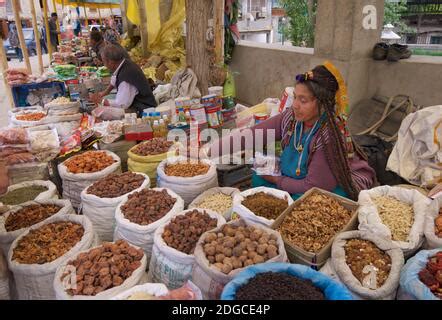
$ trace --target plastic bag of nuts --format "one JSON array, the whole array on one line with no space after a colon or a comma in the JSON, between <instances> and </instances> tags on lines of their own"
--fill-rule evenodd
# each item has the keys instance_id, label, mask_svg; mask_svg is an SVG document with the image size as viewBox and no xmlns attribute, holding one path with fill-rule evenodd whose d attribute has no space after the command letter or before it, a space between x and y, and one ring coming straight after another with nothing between
<instances>
[{"instance_id":1,"label":"plastic bag of nuts","mask_svg":"<svg viewBox=\"0 0 442 320\"><path fill-rule=\"evenodd\" d=\"M103 151L90 151L73 157L58 165L58 170L62 180L63 192L63 198L68 199L71 201L73 207L76 209L80 207L81 199L81 192L87 187L93 183L107 176L112 173L117 173L121 172L121 160L115 153L105 150ZM110 156L114 162L108 161L105 167L100 165L101 170L97 171L92 171L88 173L74 173L69 170L66 164L72 163L75 159L85 159L88 155L99 153L102 157L106 156L106 160ZM75 167L78 168L86 163L79 163L76 160ZM85 154L86 156L81 156Z\"/></svg>"},{"instance_id":2,"label":"plastic bag of nuts","mask_svg":"<svg viewBox=\"0 0 442 320\"><path fill-rule=\"evenodd\" d=\"M191 209L196 208L200 208L212 210L221 214L228 222L230 219L232 214L233 204L233 200L236 195L240 193L239 189L235 188L225 187L215 187L204 192L192 201L188 208Z\"/></svg>"},{"instance_id":3,"label":"plastic bag of nuts","mask_svg":"<svg viewBox=\"0 0 442 320\"><path fill-rule=\"evenodd\" d=\"M30 228L13 242L9 251L8 258L9 265L14 277L19 299L28 300L55 299L55 293L53 285L55 275L57 268L80 251L89 249L93 245L94 235L92 224L87 217L75 215L65 215L50 218L42 224L36 225ZM35 253L29 252L29 257L23 256L26 258L35 258L35 254L47 252L40 258L51 259L56 259L49 262L40 264L36 263L27 264L18 262L15 257L18 249L29 236L37 236L37 233L44 230L48 232L52 229L47 235L43 234L38 235L42 239L33 245L29 245L29 250L34 250ZM67 246L63 242L63 248L58 249L59 242L62 241L63 233L67 235L68 229L68 225L62 228L60 224L70 224L71 226L80 225L83 232L81 238L76 239L69 238L78 242L71 243L72 247ZM48 227L53 224L58 225L53 228ZM62 252L67 249L69 250L63 254ZM58 250L64 250L59 253Z\"/></svg>"},{"instance_id":4,"label":"plastic bag of nuts","mask_svg":"<svg viewBox=\"0 0 442 320\"><path fill-rule=\"evenodd\" d=\"M54 280L54 287L57 300L102 300L109 299L139 284L144 283L146 272L146 257L141 248L135 246L123 240L119 240L114 242L105 242L101 245L79 253L72 257L57 269Z\"/></svg>"},{"instance_id":5,"label":"plastic bag of nuts","mask_svg":"<svg viewBox=\"0 0 442 320\"><path fill-rule=\"evenodd\" d=\"M113 241L115 222L115 212L119 204L124 200L126 196L149 187L151 182L147 175L140 173L135 173L127 172L125 173L107 176L85 188L81 193L82 213L92 221L95 230L101 241ZM94 192L108 197L101 197L89 193ZM109 197L112 195L117 195L117 197ZM125 191L126 193L118 195Z\"/></svg>"},{"instance_id":6,"label":"plastic bag of nuts","mask_svg":"<svg viewBox=\"0 0 442 320\"><path fill-rule=\"evenodd\" d=\"M340 233L336 238L332 247L331 265L342 283L351 290L355 297L370 300L394 300L396 296L396 292L399 285L400 272L404 264L404 257L400 248L391 241L380 238L373 234L359 231L351 231ZM354 239L368 241L381 251L372 250L368 247L364 250L355 248L358 252L350 253L351 248L348 247L349 241ZM349 262L353 264L354 270L362 271L364 284L358 279L349 266ZM388 256L391 262L389 267L387 264L387 259L382 256L383 253ZM375 290L367 286L377 287ZM380 270L379 268L384 268L386 272ZM353 263L348 260L353 258Z\"/></svg>"},{"instance_id":7,"label":"plastic bag of nuts","mask_svg":"<svg viewBox=\"0 0 442 320\"><path fill-rule=\"evenodd\" d=\"M207 171L202 171L204 174L195 175L190 167L186 172L181 174L185 176L176 176L168 175L166 172L168 166L179 164L187 163L187 159L184 157L175 157L164 160L158 165L157 172L157 186L172 189L185 200L185 205L189 205L195 198L203 192L211 188L218 186L218 180L216 166L212 161L206 160L201 160L199 163L200 167L202 165L207 166ZM185 164L180 167L185 167Z\"/></svg>"},{"instance_id":8,"label":"plastic bag of nuts","mask_svg":"<svg viewBox=\"0 0 442 320\"><path fill-rule=\"evenodd\" d=\"M125 196L117 208L115 213L116 225L114 236L114 240L124 239L135 245L141 247L144 251L146 255L148 264L149 264L152 252L152 248L154 241L154 234L158 227L174 215L184 210L184 202L181 197L171 190L163 188L154 188L152 189L144 189L140 192L133 193L131 197Z\"/></svg>"},{"instance_id":9,"label":"plastic bag of nuts","mask_svg":"<svg viewBox=\"0 0 442 320\"><path fill-rule=\"evenodd\" d=\"M63 215L75 213L72 206L68 200L43 200L41 201L31 201L23 203L19 206L15 206L9 211L0 217L0 245L6 257L8 255L9 249L13 241L30 227L40 225L46 222L48 218L61 216ZM43 206L49 206L54 209L50 212L46 212ZM12 231L7 231L7 226L17 226L10 229ZM57 212L56 207L60 208ZM21 226L24 228L16 229Z\"/></svg>"},{"instance_id":10,"label":"plastic bag of nuts","mask_svg":"<svg viewBox=\"0 0 442 320\"><path fill-rule=\"evenodd\" d=\"M235 196L233 205L232 216L239 216L245 220L261 224L270 227L277 217L288 207L293 203L293 199L291 198L290 194L284 191L265 187L259 187L247 190ZM263 193L269 197L266 201L266 199L255 201L255 207L261 206L260 210L268 217L261 216L258 212L254 212L245 205L245 200L252 196ZM286 203L285 209L280 203L275 203L278 199L284 200ZM273 203L281 208L275 212ZM258 203L262 201L262 205Z\"/></svg>"},{"instance_id":11,"label":"plastic bag of nuts","mask_svg":"<svg viewBox=\"0 0 442 320\"><path fill-rule=\"evenodd\" d=\"M219 299L225 285L229 282L240 272L246 267L251 265L270 262L288 262L283 240L279 233L260 224L240 219L228 223L204 234L199 240L195 250L195 265L192 274L193 282L201 289L204 299Z\"/></svg>"},{"instance_id":12,"label":"plastic bag of nuts","mask_svg":"<svg viewBox=\"0 0 442 320\"><path fill-rule=\"evenodd\" d=\"M210 226L210 220L214 220L216 228L225 223L225 219L216 212L204 209L197 208L183 211L172 216L157 229L154 235L154 242L148 276L150 282L160 282L165 284L170 289L175 289L181 287L192 275L192 270L195 259L193 254L187 254L168 245L165 241L177 244L183 251L189 249L192 253L197 241L204 232L214 228ZM189 226L193 226L192 230ZM163 237L167 237L166 241Z\"/></svg>"}]
</instances>

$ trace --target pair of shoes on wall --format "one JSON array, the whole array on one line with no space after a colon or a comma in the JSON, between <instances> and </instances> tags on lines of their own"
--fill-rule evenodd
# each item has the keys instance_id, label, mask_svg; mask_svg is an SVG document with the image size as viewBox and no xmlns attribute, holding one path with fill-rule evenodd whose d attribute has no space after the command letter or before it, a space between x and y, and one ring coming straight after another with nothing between
<instances>
[{"instance_id":1,"label":"pair of shoes on wall","mask_svg":"<svg viewBox=\"0 0 442 320\"><path fill-rule=\"evenodd\" d=\"M381 42L376 44L373 50L373 59L378 60L384 60L386 59L391 62L395 62L401 59L409 59L412 54L411 50L409 49L407 45L395 44L389 45L385 43Z\"/></svg>"}]
</instances>

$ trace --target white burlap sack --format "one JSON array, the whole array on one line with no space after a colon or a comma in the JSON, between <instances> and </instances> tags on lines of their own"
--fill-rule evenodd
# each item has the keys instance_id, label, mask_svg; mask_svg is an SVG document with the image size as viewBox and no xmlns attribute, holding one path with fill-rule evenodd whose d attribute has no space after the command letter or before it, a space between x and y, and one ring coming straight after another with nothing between
<instances>
[{"instance_id":1,"label":"white burlap sack","mask_svg":"<svg viewBox=\"0 0 442 320\"><path fill-rule=\"evenodd\" d=\"M383 224L378 212L377 208L372 199L382 196L388 196L396 198L398 200L412 205L414 212L414 222L406 242L402 241L394 241L402 250L406 259L414 254L421 246L423 242L423 235L425 218L428 208L432 201L416 190L407 189L399 187L381 186L370 190L365 190L360 192L358 202L360 206L358 215L359 223L359 230L374 234L379 237L389 240L391 240L391 232L389 228Z\"/></svg>"},{"instance_id":2,"label":"white burlap sack","mask_svg":"<svg viewBox=\"0 0 442 320\"><path fill-rule=\"evenodd\" d=\"M94 238L94 234L92 225L90 221L87 217L75 215L65 215L63 216L55 216L46 220L44 224L35 225L29 229L12 243L11 247L8 254L8 264L14 276L17 292L18 290L18 298L22 300L40 300L55 299L55 292L53 287L53 283L56 270L61 265L81 251L88 249L92 246ZM49 263L43 264L24 264L18 263L12 260L14 248L18 245L22 238L26 236L31 230L37 229L46 224L56 222L72 222L80 224L84 227L84 235L80 241L64 255Z\"/></svg>"},{"instance_id":3,"label":"white burlap sack","mask_svg":"<svg viewBox=\"0 0 442 320\"><path fill-rule=\"evenodd\" d=\"M2 252L0 250L0 300L10 300L9 283L9 272L6 260Z\"/></svg>"},{"instance_id":4,"label":"white burlap sack","mask_svg":"<svg viewBox=\"0 0 442 320\"><path fill-rule=\"evenodd\" d=\"M56 217L68 214L73 214L75 213L70 202L67 200L43 200L41 201L32 201L26 202L18 206L14 206L13 209L0 216L0 246L6 256L8 255L9 249L13 241L19 236L25 232L29 228L23 228L18 230L7 232L5 225L8 216L14 213L27 206L35 204L51 204L61 206L61 208L59 211L49 218ZM34 226L40 225L46 223L47 219L42 221Z\"/></svg>"},{"instance_id":5,"label":"white burlap sack","mask_svg":"<svg viewBox=\"0 0 442 320\"><path fill-rule=\"evenodd\" d=\"M223 273L209 263L203 250L203 246L204 240L208 233L204 233L199 240L195 250L195 262L192 274L192 281L200 288L203 295L203 299L216 300L220 299L220 297L225 285L229 282L240 272L246 268L237 269L232 271L227 275ZM288 262L288 260L283 241L281 235L277 232L258 223L242 220L236 220L228 223L228 225L239 226L253 226L262 229L269 235L273 234L277 237L278 249L279 254L273 258L266 261L266 263L273 262ZM216 231L220 230L220 227L214 230Z\"/></svg>"},{"instance_id":6,"label":"white burlap sack","mask_svg":"<svg viewBox=\"0 0 442 320\"><path fill-rule=\"evenodd\" d=\"M167 189L167 193L177 200L171 210L162 218L148 225L139 225L128 220L121 211L121 207L127 202L128 198L126 195L125 197L117 208L115 214L116 225L114 237L114 241L121 239L123 239L134 245L141 247L145 252L147 259L147 264L149 265L152 253L152 248L154 241L154 234L158 227L162 225L165 222L169 220L169 218L184 210L184 202L182 198L170 189L158 188L153 188L152 190L162 191Z\"/></svg>"},{"instance_id":7,"label":"white burlap sack","mask_svg":"<svg viewBox=\"0 0 442 320\"><path fill-rule=\"evenodd\" d=\"M102 170L97 172L91 173L85 173L75 174L68 172L67 168L64 164L64 162L59 164L58 167L59 174L62 180L63 190L63 198L68 199L71 201L73 207L77 209L80 208L81 200L80 196L82 191L87 187L93 183L107 176L112 173L116 173L121 172L121 161L119 157L112 152L105 150L99 152L105 152L117 161L116 162ZM69 161L69 159L65 161Z\"/></svg>"},{"instance_id":8,"label":"white burlap sack","mask_svg":"<svg viewBox=\"0 0 442 320\"><path fill-rule=\"evenodd\" d=\"M358 298L373 300L394 300L396 296L396 292L399 285L400 272L404 264L404 257L401 249L392 241L383 239L371 234L359 231L350 231L339 234L335 239L332 248L331 262L333 268L338 276L340 281ZM390 256L391 260L391 269L388 277L385 283L379 288L374 290L364 287L358 279L354 275L346 262L345 247L346 242L351 239L361 239L371 241L380 249Z\"/></svg>"},{"instance_id":9,"label":"white burlap sack","mask_svg":"<svg viewBox=\"0 0 442 320\"><path fill-rule=\"evenodd\" d=\"M424 233L426 240L426 245L428 249L442 248L442 238L439 238L435 233L435 220L439 215L440 208L442 208L442 198L440 197L432 201L425 218Z\"/></svg>"},{"instance_id":10,"label":"white burlap sack","mask_svg":"<svg viewBox=\"0 0 442 320\"><path fill-rule=\"evenodd\" d=\"M232 197L232 205L229 209L224 212L218 212L227 220L225 221L229 221L231 217L232 213L233 205L233 201L234 197L240 193L239 189L235 188L225 187L216 187L208 190L204 192L197 197L192 201L188 207L189 209L198 208L200 203L206 199L207 197L215 194L222 193L224 194Z\"/></svg>"},{"instance_id":11,"label":"white burlap sack","mask_svg":"<svg viewBox=\"0 0 442 320\"><path fill-rule=\"evenodd\" d=\"M88 189L93 183L84 189L81 193L81 203L82 213L90 219L100 240L105 241L111 241L113 240L115 225L115 213L118 206L130 194L134 193L150 186L150 180L148 176L139 172L145 179L142 185L138 188L122 196L114 198L101 198L95 195L86 193Z\"/></svg>"},{"instance_id":12,"label":"white burlap sack","mask_svg":"<svg viewBox=\"0 0 442 320\"><path fill-rule=\"evenodd\" d=\"M182 197L187 207L195 198L203 192L211 188L218 186L218 181L216 167L214 163L208 160L202 160L200 161L211 166L206 174L188 178L171 176L166 175L164 169L166 165L186 161L186 157L174 157L163 160L158 166L157 171L157 186L159 187L168 188L172 190Z\"/></svg>"},{"instance_id":13,"label":"white burlap sack","mask_svg":"<svg viewBox=\"0 0 442 320\"><path fill-rule=\"evenodd\" d=\"M149 282L160 283L164 283L170 289L175 289L181 287L186 281L191 279L192 275L192 270L195 259L194 255L189 255L168 246L163 239L164 227L170 223L172 219L178 215L183 215L190 211L195 210L201 212L205 211L211 217L217 219L217 228L225 223L225 219L217 213L206 209L189 209L191 210L186 210L172 216L157 229L154 235L154 242L151 260L150 263L148 276Z\"/></svg>"},{"instance_id":14,"label":"white burlap sack","mask_svg":"<svg viewBox=\"0 0 442 320\"><path fill-rule=\"evenodd\" d=\"M70 270L70 266L66 266L69 261L58 267L54 277L53 286L55 291L55 295L57 300L106 300L110 299L127 290L137 285L145 283L147 278L145 272L147 265L146 261L146 257L144 254L140 266L133 272L131 276L124 281L121 285L101 292L94 296L77 295L73 296L69 295L66 291L66 287L61 278L64 273ZM97 247L95 247L78 253L75 256L71 257L70 261L75 260L79 254L87 252ZM138 247L134 246L134 248L139 249Z\"/></svg>"},{"instance_id":15,"label":"white burlap sack","mask_svg":"<svg viewBox=\"0 0 442 320\"><path fill-rule=\"evenodd\" d=\"M258 187L251 189L247 190L235 196L234 200L233 205L232 215L236 215L240 216L244 220L261 224L270 228L274 221L274 219L270 220L263 217L258 216L246 207L241 204L246 197L257 193L262 192L287 201L289 207L293 202L294 202L289 193L284 191L272 188L262 187Z\"/></svg>"}]
</instances>

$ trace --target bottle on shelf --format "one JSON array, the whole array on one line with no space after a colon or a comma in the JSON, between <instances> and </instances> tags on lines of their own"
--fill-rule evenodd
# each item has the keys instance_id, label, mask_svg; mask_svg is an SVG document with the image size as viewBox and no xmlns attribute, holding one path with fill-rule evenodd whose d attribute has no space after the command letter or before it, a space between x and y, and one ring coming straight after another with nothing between
<instances>
[{"instance_id":1,"label":"bottle on shelf","mask_svg":"<svg viewBox=\"0 0 442 320\"><path fill-rule=\"evenodd\" d=\"M167 128L170 123L170 122L167 115L163 115L162 120L163 118L166 128Z\"/></svg>"},{"instance_id":2,"label":"bottle on shelf","mask_svg":"<svg viewBox=\"0 0 442 320\"><path fill-rule=\"evenodd\" d=\"M186 122L186 116L183 110L183 108L181 108L179 109L178 122Z\"/></svg>"},{"instance_id":3,"label":"bottle on shelf","mask_svg":"<svg viewBox=\"0 0 442 320\"><path fill-rule=\"evenodd\" d=\"M153 133L153 137L155 138L159 137L160 132L159 131L159 125L158 120L154 120L153 123L152 127Z\"/></svg>"},{"instance_id":4,"label":"bottle on shelf","mask_svg":"<svg viewBox=\"0 0 442 320\"><path fill-rule=\"evenodd\" d=\"M164 138L168 138L167 137L168 132L167 127L163 119L160 119L159 122L160 136Z\"/></svg>"},{"instance_id":5,"label":"bottle on shelf","mask_svg":"<svg viewBox=\"0 0 442 320\"><path fill-rule=\"evenodd\" d=\"M185 113L186 123L190 124L190 123L192 120L191 116L190 111L186 111Z\"/></svg>"}]
</instances>

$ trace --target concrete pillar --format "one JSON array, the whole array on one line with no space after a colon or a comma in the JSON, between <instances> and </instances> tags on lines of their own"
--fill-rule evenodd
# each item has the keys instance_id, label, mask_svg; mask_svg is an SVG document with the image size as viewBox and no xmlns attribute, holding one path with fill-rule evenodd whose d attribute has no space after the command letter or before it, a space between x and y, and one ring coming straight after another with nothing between
<instances>
[{"instance_id":1,"label":"concrete pillar","mask_svg":"<svg viewBox=\"0 0 442 320\"><path fill-rule=\"evenodd\" d=\"M350 105L352 106L362 99L374 94L376 92L369 92L369 68L372 61L371 56L372 50L375 43L379 42L382 28L384 11L384 0L318 0L318 6L316 20L315 41L314 56L310 67L313 67L324 62L324 60L330 60L339 68L346 80L349 92ZM376 29L370 29L362 22L367 22L367 18L368 14L373 15ZM375 16L373 9L376 9Z\"/></svg>"}]
</instances>

